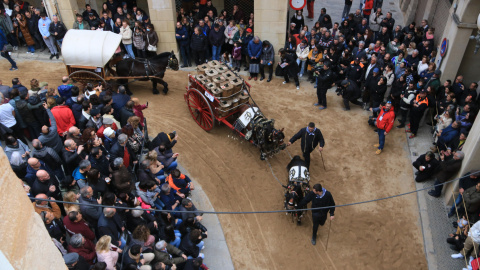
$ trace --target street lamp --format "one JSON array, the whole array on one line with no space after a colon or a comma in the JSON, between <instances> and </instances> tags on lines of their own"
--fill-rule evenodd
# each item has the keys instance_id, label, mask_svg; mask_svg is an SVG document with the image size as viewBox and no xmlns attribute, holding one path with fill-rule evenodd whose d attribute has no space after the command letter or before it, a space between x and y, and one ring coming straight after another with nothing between
<instances>
[{"instance_id":1,"label":"street lamp","mask_svg":"<svg viewBox=\"0 0 480 270\"><path fill-rule=\"evenodd\" d=\"M477 28L479 29L476 36L473 35L471 36L470 37L471 40L476 40L476 44L474 52L474 54L476 54L480 48L480 15L479 13L477 20Z\"/></svg>"}]
</instances>

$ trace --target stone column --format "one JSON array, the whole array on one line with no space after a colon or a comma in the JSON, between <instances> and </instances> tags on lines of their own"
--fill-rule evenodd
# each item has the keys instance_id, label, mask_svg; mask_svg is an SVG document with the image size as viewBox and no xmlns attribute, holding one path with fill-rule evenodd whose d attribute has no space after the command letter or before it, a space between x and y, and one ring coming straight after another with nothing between
<instances>
[{"instance_id":1,"label":"stone column","mask_svg":"<svg viewBox=\"0 0 480 270\"><path fill-rule=\"evenodd\" d=\"M8 160L2 149L0 148L0 226L2 233L0 233L0 250L13 267L12 269L40 269L63 270L67 269L61 254L52 241L41 218L34 210L31 202L28 198L21 181L12 170ZM1 264L0 269L10 269L7 265Z\"/></svg>"},{"instance_id":2,"label":"stone column","mask_svg":"<svg viewBox=\"0 0 480 270\"><path fill-rule=\"evenodd\" d=\"M255 0L254 3L255 25L254 35L259 36L261 40L268 40L273 46L276 52L285 45L287 26L287 19L288 1L268 0ZM275 61L278 62L279 58L278 54L276 53Z\"/></svg>"},{"instance_id":3,"label":"stone column","mask_svg":"<svg viewBox=\"0 0 480 270\"><path fill-rule=\"evenodd\" d=\"M64 0L62 1L57 1L59 10L57 11L60 13L62 22L63 22L68 29L71 29L76 18L75 17L74 10L79 10L79 8L76 0ZM49 1L52 2L54 1Z\"/></svg>"},{"instance_id":4,"label":"stone column","mask_svg":"<svg viewBox=\"0 0 480 270\"><path fill-rule=\"evenodd\" d=\"M172 50L176 53L178 58L178 52L177 43L175 38L176 16L175 4L174 0L148 0L148 5L149 9L150 19L155 28L157 34L159 39L157 46L157 53L167 52Z\"/></svg>"}]
</instances>

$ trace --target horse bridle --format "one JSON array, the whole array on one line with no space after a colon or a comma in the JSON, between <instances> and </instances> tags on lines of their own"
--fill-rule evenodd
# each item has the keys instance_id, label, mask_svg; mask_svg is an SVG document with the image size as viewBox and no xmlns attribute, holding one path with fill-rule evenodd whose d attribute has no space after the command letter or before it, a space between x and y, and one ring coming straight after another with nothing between
<instances>
[{"instance_id":1,"label":"horse bridle","mask_svg":"<svg viewBox=\"0 0 480 270\"><path fill-rule=\"evenodd\" d=\"M169 69L173 69L170 67L171 65L172 64L178 65L178 59L174 58L176 59L173 58L174 54L172 53L171 53L168 60L167 67L165 68Z\"/></svg>"}]
</instances>

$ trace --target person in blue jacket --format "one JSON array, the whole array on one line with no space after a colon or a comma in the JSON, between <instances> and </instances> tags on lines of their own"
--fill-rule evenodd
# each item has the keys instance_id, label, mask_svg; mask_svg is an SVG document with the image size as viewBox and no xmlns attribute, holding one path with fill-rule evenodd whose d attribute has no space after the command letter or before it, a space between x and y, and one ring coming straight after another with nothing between
<instances>
[{"instance_id":1,"label":"person in blue jacket","mask_svg":"<svg viewBox=\"0 0 480 270\"><path fill-rule=\"evenodd\" d=\"M260 58L262 51L262 43L259 37L255 36L248 44L247 51L248 49L248 56L250 60L250 66L249 70L250 74L249 81L253 77L256 82L259 71Z\"/></svg>"},{"instance_id":2,"label":"person in blue jacket","mask_svg":"<svg viewBox=\"0 0 480 270\"><path fill-rule=\"evenodd\" d=\"M1 56L8 60L11 64L12 65L10 69L11 71L16 70L18 70L18 68L15 61L11 58L9 54L6 50L5 47L8 43L5 33L0 29L0 44Z\"/></svg>"},{"instance_id":3,"label":"person in blue jacket","mask_svg":"<svg viewBox=\"0 0 480 270\"><path fill-rule=\"evenodd\" d=\"M180 67L182 68L186 67L191 66L189 48L189 37L187 29L179 22L177 22L176 27L176 39L178 43L179 43L181 56L184 64Z\"/></svg>"}]
</instances>

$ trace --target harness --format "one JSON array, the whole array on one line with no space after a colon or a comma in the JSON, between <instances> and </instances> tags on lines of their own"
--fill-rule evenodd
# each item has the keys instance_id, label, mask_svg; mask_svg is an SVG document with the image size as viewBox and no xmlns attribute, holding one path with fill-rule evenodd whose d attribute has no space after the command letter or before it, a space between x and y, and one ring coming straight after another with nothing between
<instances>
[{"instance_id":1,"label":"harness","mask_svg":"<svg viewBox=\"0 0 480 270\"><path fill-rule=\"evenodd\" d=\"M150 60L146 59L138 60L140 59L133 59L129 73L129 76L133 76L132 72L134 68L135 63L140 63L144 65L146 76L148 78L152 75L155 77L157 74L156 70L153 64L151 64ZM170 59L169 62L170 64ZM168 69L168 64L167 67Z\"/></svg>"}]
</instances>

